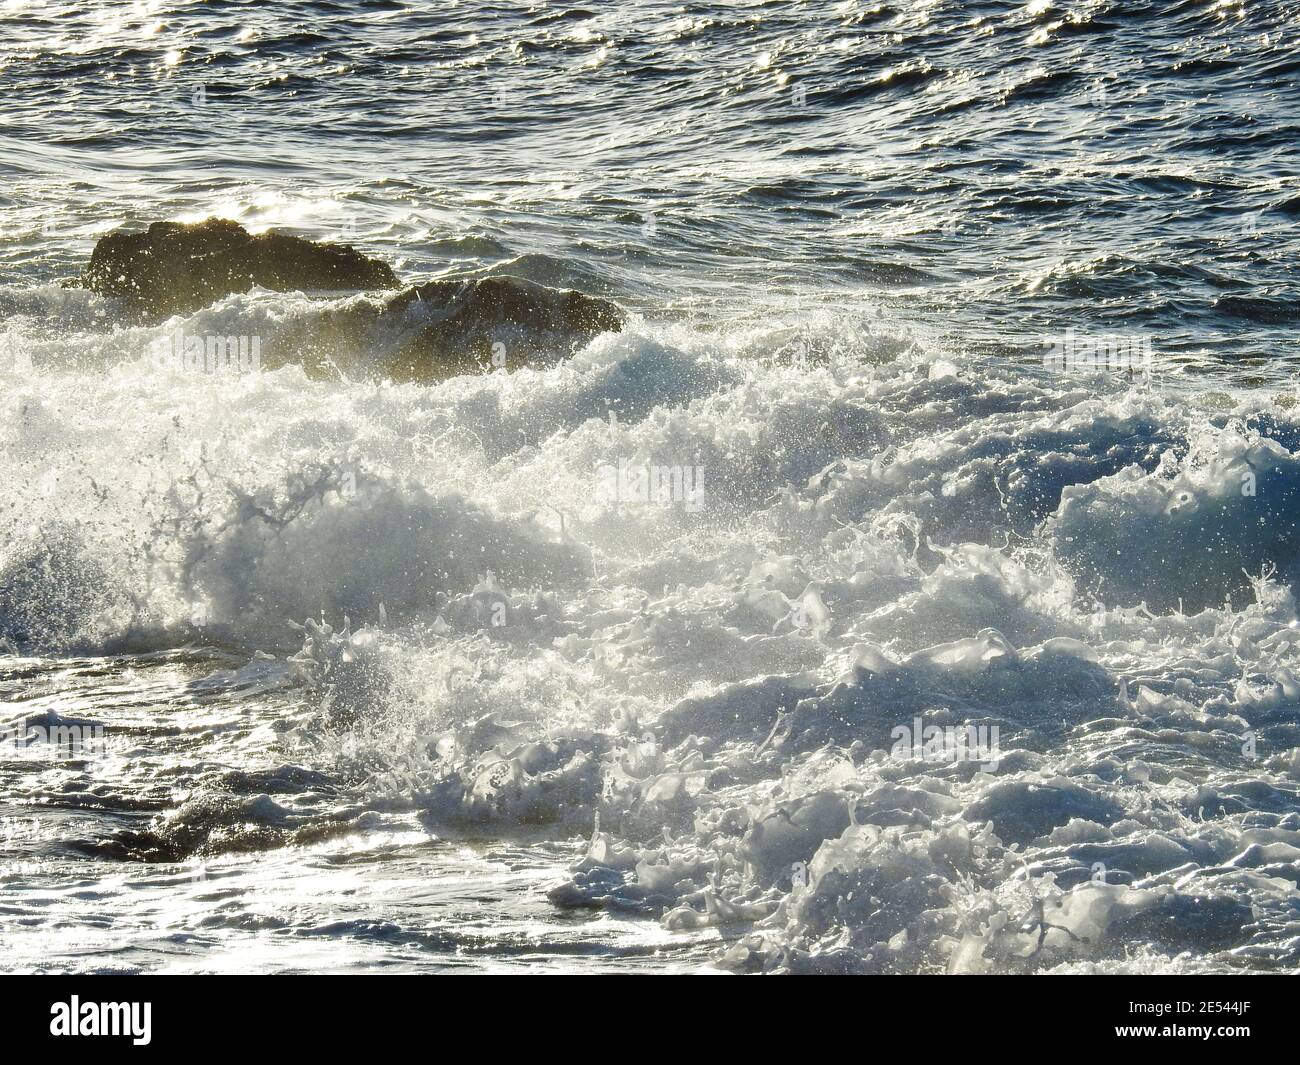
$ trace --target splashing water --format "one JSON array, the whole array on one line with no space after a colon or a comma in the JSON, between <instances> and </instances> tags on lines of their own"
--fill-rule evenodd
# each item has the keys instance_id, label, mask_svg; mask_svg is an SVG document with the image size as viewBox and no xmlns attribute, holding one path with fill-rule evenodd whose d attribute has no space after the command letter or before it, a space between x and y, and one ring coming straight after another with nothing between
<instances>
[{"instance_id":1,"label":"splashing water","mask_svg":"<svg viewBox=\"0 0 1300 1065\"><path fill-rule=\"evenodd\" d=\"M1294 311L1293 61L1276 41L1281 9L1101 3L1069 5L786 6L641 4L610 14L510 5L496 22L461 11L317 11L319 34L290 32L280 4L232 15L154 4L19 11L0 78L16 103L0 252L0 448L8 475L0 487L0 804L6 969L726 969L745 972L1180 972L1296 970L1300 855L1299 416L1290 391ZM131 325L112 302L60 286L100 235L123 221L215 216L354 241L407 276L503 272L614 297L633 319L554 366L517 365L432 385L276 371L194 375L149 358L161 337L289 335L347 299L254 291L156 326ZM1043 361L1040 334L1155 335L1153 374ZM88 123L73 133L41 110L56 76L81 84ZM262 132L266 155L201 169L239 123ZM86 158L112 162L92 184Z\"/></svg>"}]
</instances>

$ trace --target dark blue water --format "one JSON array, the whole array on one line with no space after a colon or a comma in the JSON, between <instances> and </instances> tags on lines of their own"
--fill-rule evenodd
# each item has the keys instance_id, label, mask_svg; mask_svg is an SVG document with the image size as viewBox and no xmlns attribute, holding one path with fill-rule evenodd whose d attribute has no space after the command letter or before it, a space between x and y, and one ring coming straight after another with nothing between
<instances>
[{"instance_id":1,"label":"dark blue water","mask_svg":"<svg viewBox=\"0 0 1300 1065\"><path fill-rule=\"evenodd\" d=\"M1300 70L1295 9L1281 3L800 3L636 4L604 10L545 4L192 4L16 5L6 12L1 70L5 266L30 279L56 279L77 271L96 235L117 222L223 213L316 236L351 236L419 273L509 263L538 277L605 289L651 311L746 306L755 289L847 304L866 298L901 303L908 318L945 328L957 345L1000 348L1068 327L1149 331L1170 365L1272 363L1288 350L1300 300L1296 287Z\"/></svg>"}]
</instances>

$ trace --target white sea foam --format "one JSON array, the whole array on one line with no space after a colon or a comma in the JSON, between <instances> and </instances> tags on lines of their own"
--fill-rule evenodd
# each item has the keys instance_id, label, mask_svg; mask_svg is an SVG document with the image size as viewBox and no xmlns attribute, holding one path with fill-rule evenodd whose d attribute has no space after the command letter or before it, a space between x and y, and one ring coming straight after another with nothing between
<instances>
[{"instance_id":1,"label":"white sea foam","mask_svg":"<svg viewBox=\"0 0 1300 1065\"><path fill-rule=\"evenodd\" d=\"M1297 759L1294 570L1295 425L1281 410L1261 418L1247 400L1231 417L1126 383L1088 394L1029 365L978 362L812 316L795 331L820 358L786 359L790 326L737 328L721 338L647 324L596 341L563 366L457 379L436 387L311 381L295 368L231 378L157 374L142 357L92 371L11 372L5 383L6 549L0 564L0 621L11 647L53 650L208 640L292 657L283 682L298 685L312 713L281 736L295 756L341 775L365 802L419 808L433 823L591 835L554 902L654 915L671 932L727 926L720 964L740 969L966 972L1120 965L1135 942L1148 957L1259 955L1293 964ZM642 505L595 491L593 469L619 462L709 471L701 507ZM998 756L933 758L894 733L919 726L923 734L996 735ZM234 816L198 802L163 834L171 842ZM259 833L290 832L299 815L266 806Z\"/></svg>"}]
</instances>

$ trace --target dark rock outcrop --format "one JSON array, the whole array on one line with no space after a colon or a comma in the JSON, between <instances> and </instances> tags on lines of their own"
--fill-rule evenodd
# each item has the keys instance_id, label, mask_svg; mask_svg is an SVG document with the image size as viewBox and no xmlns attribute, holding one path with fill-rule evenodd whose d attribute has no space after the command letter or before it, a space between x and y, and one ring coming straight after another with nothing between
<instances>
[{"instance_id":1,"label":"dark rock outcrop","mask_svg":"<svg viewBox=\"0 0 1300 1065\"><path fill-rule=\"evenodd\" d=\"M380 304L368 300L322 312L320 319L289 336L279 337L266 363L271 368L289 363L301 364L312 376L377 375L396 382L433 381L490 370L551 365L570 355L576 347L604 332L621 330L625 315L614 303L572 290L558 290L518 278L495 276L437 281L407 289Z\"/></svg>"},{"instance_id":2,"label":"dark rock outcrop","mask_svg":"<svg viewBox=\"0 0 1300 1065\"><path fill-rule=\"evenodd\" d=\"M196 310L233 293L245 292L256 286L279 291L361 290L399 287L399 281L387 264L367 257L349 246L311 241L277 233L253 235L232 220L212 219L196 224L156 222L140 233L111 233L97 243L80 284L101 295L126 298L140 314L153 319Z\"/></svg>"},{"instance_id":3,"label":"dark rock outcrop","mask_svg":"<svg viewBox=\"0 0 1300 1065\"><path fill-rule=\"evenodd\" d=\"M552 363L602 333L622 329L625 317L614 303L572 290L558 290L515 277L496 276L476 279L441 280L408 289L385 303L377 323L380 330L395 329L400 338L388 358L384 374L393 380L420 380L491 369Z\"/></svg>"},{"instance_id":4,"label":"dark rock outcrop","mask_svg":"<svg viewBox=\"0 0 1300 1065\"><path fill-rule=\"evenodd\" d=\"M492 369L552 365L602 332L622 329L625 315L613 302L571 290L558 290L523 278L499 275L436 280L387 297L366 296L330 305L270 337L258 337L262 366L302 365L313 377L381 376L395 381L433 381ZM345 246L272 233L255 236L233 221L212 219L196 224L157 222L141 233L113 233L99 240L79 284L103 295L125 298L146 321L198 310L230 294L258 287L279 291L357 292L401 286L390 267Z\"/></svg>"}]
</instances>

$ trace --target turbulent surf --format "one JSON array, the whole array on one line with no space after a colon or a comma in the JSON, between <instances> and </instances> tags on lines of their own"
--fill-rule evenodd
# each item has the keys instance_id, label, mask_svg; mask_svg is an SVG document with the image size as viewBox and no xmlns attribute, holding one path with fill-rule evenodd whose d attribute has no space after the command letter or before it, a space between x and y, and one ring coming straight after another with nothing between
<instances>
[{"instance_id":1,"label":"turbulent surf","mask_svg":"<svg viewBox=\"0 0 1300 1065\"><path fill-rule=\"evenodd\" d=\"M5 971L180 971L1293 972L1300 966L1300 411L1296 393L1297 27L1294 12L1270 3L631 3L604 10L504 3L485 13L435 3L186 5L10 3L0 62L4 100L0 313L0 917ZM90 289L78 282L103 238L212 218L244 229L355 249L364 277L248 270L213 287L162 270L146 315L116 264Z\"/></svg>"}]
</instances>

